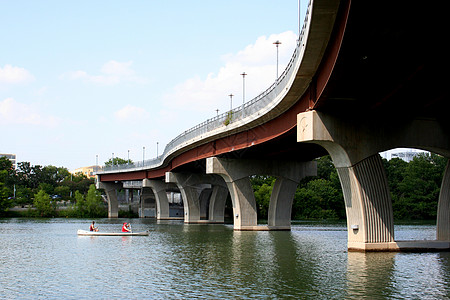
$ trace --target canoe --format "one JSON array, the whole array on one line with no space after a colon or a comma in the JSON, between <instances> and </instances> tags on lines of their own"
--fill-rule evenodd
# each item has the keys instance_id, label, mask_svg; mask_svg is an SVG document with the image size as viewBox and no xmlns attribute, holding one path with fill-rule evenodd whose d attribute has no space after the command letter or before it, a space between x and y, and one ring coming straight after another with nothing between
<instances>
[{"instance_id":1,"label":"canoe","mask_svg":"<svg viewBox=\"0 0 450 300\"><path fill-rule=\"evenodd\" d=\"M86 236L148 236L149 234L149 232L148 231L140 232L100 232L88 231L79 229L77 232L77 235Z\"/></svg>"}]
</instances>

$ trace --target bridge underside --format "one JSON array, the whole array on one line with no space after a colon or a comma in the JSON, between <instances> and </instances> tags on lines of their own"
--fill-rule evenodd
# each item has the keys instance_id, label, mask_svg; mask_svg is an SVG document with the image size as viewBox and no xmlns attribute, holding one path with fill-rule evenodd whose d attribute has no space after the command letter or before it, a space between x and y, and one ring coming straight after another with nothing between
<instances>
[{"instance_id":1,"label":"bridge underside","mask_svg":"<svg viewBox=\"0 0 450 300\"><path fill-rule=\"evenodd\" d=\"M289 161L300 170L302 164L329 153L338 171L344 195L347 214L349 249L365 251L431 249L448 249L450 244L450 184L450 172L448 167L442 184L439 202L437 240L429 243L395 241L393 228L392 205L381 160L376 153L398 147L413 147L433 151L450 158L450 123L447 116L450 97L447 85L449 62L447 58L445 2L419 3L408 1L395 1L386 5L373 1L352 1L314 0L320 18L329 18L324 24L335 22L323 50L324 56L317 64L314 74L296 74L297 78L307 78L309 85L305 93L288 95L297 101L279 116L262 124L194 145L168 159L162 167L155 169L117 173L104 173L99 176L100 182L111 183L127 180L165 180L176 184L185 197L185 220L192 223L200 221L204 215L203 196L215 194L209 213L213 221L223 221L224 194L223 189L225 183L233 201L235 229L256 229L256 215L254 198L249 189L248 175L252 173L242 171L243 167L271 173L279 171L273 165ZM285 197L290 198L298 179L282 173L271 202L272 224L280 224L286 229L286 216L290 210L280 207L292 205ZM224 182L217 184L216 179L200 179L208 172L222 177ZM211 180L207 189L198 189L200 180ZM255 162L272 167L261 169ZM336 6L337 10L329 9Z\"/></svg>"}]
</instances>

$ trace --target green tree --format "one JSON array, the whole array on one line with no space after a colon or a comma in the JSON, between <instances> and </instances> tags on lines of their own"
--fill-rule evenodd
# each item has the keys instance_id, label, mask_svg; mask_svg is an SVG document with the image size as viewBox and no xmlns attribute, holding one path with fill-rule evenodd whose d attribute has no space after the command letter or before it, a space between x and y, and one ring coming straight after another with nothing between
<instances>
[{"instance_id":1,"label":"green tree","mask_svg":"<svg viewBox=\"0 0 450 300\"><path fill-rule=\"evenodd\" d=\"M54 192L56 195L60 195L63 199L68 199L70 195L70 190L69 186L64 185L60 185L54 188Z\"/></svg>"},{"instance_id":2,"label":"green tree","mask_svg":"<svg viewBox=\"0 0 450 300\"><path fill-rule=\"evenodd\" d=\"M4 212L8 210L12 205L12 201L9 198L9 191L4 185L1 181L0 184L0 216L4 214Z\"/></svg>"},{"instance_id":3,"label":"green tree","mask_svg":"<svg viewBox=\"0 0 450 300\"><path fill-rule=\"evenodd\" d=\"M115 158L110 158L109 160L105 162L105 166L119 165L128 164L133 164L133 161L129 159L127 160L117 157L113 157Z\"/></svg>"},{"instance_id":4,"label":"green tree","mask_svg":"<svg viewBox=\"0 0 450 300\"><path fill-rule=\"evenodd\" d=\"M86 198L86 208L88 217L97 217L106 216L107 213L100 193L96 188L94 184L92 184L89 189Z\"/></svg>"},{"instance_id":5,"label":"green tree","mask_svg":"<svg viewBox=\"0 0 450 300\"><path fill-rule=\"evenodd\" d=\"M405 169L402 181L398 183L398 191L393 191L399 193L393 197L394 199L393 203L394 215L397 219L436 219L437 205L445 162L440 156L433 154L421 154L415 157L408 163Z\"/></svg>"},{"instance_id":6,"label":"green tree","mask_svg":"<svg viewBox=\"0 0 450 300\"><path fill-rule=\"evenodd\" d=\"M270 184L264 183L254 192L255 199L256 201L258 217L261 218L266 219L268 218L268 214L270 199L273 188L273 183Z\"/></svg>"},{"instance_id":7,"label":"green tree","mask_svg":"<svg viewBox=\"0 0 450 300\"><path fill-rule=\"evenodd\" d=\"M50 196L42 190L41 190L36 194L34 195L34 199L33 203L39 216L43 217L47 217L54 216L55 214L56 208L56 204L55 202L51 200Z\"/></svg>"},{"instance_id":8,"label":"green tree","mask_svg":"<svg viewBox=\"0 0 450 300\"><path fill-rule=\"evenodd\" d=\"M75 205L76 213L77 213L79 217L87 217L87 204L84 196L77 190L74 195L76 203Z\"/></svg>"}]
</instances>

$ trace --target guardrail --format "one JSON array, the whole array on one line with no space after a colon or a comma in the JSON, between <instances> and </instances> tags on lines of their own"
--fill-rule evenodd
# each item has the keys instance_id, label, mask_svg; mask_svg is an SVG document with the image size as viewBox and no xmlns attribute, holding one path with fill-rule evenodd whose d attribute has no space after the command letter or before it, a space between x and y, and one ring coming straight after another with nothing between
<instances>
[{"instance_id":1,"label":"guardrail","mask_svg":"<svg viewBox=\"0 0 450 300\"><path fill-rule=\"evenodd\" d=\"M225 128L231 124L253 115L256 115L270 104L277 95L283 91L288 83L289 79L293 74L295 64L299 56L302 47L304 47L302 43L309 20L310 11L312 4L312 0L310 0L307 9L303 26L296 47L288 64L283 72L270 87L254 98L239 107L233 109L203 122L183 132L173 139L166 145L162 154L155 158L136 162L129 164L106 166L97 174L108 173L116 171L120 172L125 170L134 169L148 169L155 168L162 165L166 157L181 145L193 139L219 128Z\"/></svg>"}]
</instances>

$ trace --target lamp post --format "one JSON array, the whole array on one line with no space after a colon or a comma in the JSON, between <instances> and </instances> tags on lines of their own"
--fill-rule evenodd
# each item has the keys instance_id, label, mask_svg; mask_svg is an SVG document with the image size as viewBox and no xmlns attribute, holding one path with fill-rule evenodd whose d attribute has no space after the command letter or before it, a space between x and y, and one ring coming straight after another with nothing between
<instances>
[{"instance_id":1,"label":"lamp post","mask_svg":"<svg viewBox=\"0 0 450 300\"><path fill-rule=\"evenodd\" d=\"M129 158L130 150L128 150L128 157L127 164L129 164L130 160Z\"/></svg>"},{"instance_id":2,"label":"lamp post","mask_svg":"<svg viewBox=\"0 0 450 300\"><path fill-rule=\"evenodd\" d=\"M159 142L157 142L157 159L159 155L158 147L159 145Z\"/></svg>"},{"instance_id":3,"label":"lamp post","mask_svg":"<svg viewBox=\"0 0 450 300\"><path fill-rule=\"evenodd\" d=\"M243 105L245 102L245 76L248 75L248 73L247 75L244 71L242 74L239 74L243 76Z\"/></svg>"},{"instance_id":4,"label":"lamp post","mask_svg":"<svg viewBox=\"0 0 450 300\"><path fill-rule=\"evenodd\" d=\"M229 95L230 99L230 111L232 111L232 97L235 95L231 94Z\"/></svg>"},{"instance_id":5,"label":"lamp post","mask_svg":"<svg viewBox=\"0 0 450 300\"><path fill-rule=\"evenodd\" d=\"M114 166L114 153L112 153L112 166Z\"/></svg>"},{"instance_id":6,"label":"lamp post","mask_svg":"<svg viewBox=\"0 0 450 300\"><path fill-rule=\"evenodd\" d=\"M95 167L97 173L98 171L98 155L96 155L96 164Z\"/></svg>"},{"instance_id":7,"label":"lamp post","mask_svg":"<svg viewBox=\"0 0 450 300\"><path fill-rule=\"evenodd\" d=\"M143 155L142 166L144 166L145 154L145 146L143 146Z\"/></svg>"},{"instance_id":8,"label":"lamp post","mask_svg":"<svg viewBox=\"0 0 450 300\"><path fill-rule=\"evenodd\" d=\"M276 59L277 64L276 67L277 65L276 70L276 77L278 80L278 47L281 43L278 39L277 41L272 44L275 44L276 45L277 55L277 61Z\"/></svg>"},{"instance_id":9,"label":"lamp post","mask_svg":"<svg viewBox=\"0 0 450 300\"><path fill-rule=\"evenodd\" d=\"M216 116L218 116L219 109L216 109Z\"/></svg>"}]
</instances>

